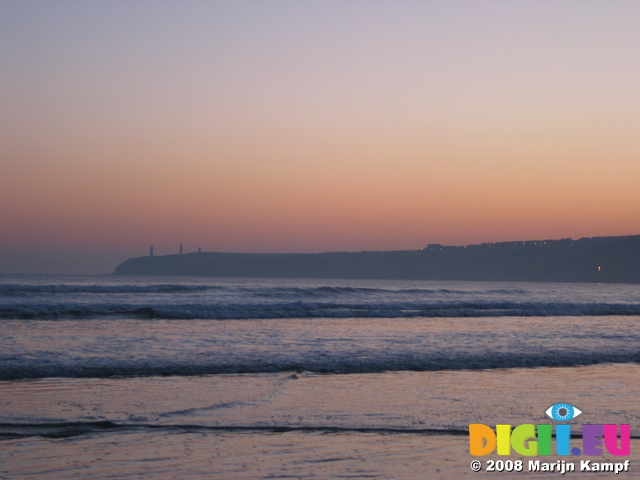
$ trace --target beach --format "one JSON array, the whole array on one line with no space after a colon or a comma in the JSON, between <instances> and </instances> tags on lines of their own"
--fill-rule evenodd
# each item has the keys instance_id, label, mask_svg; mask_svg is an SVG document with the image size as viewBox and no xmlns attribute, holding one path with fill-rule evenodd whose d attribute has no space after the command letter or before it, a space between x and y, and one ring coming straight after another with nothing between
<instances>
[{"instance_id":1,"label":"beach","mask_svg":"<svg viewBox=\"0 0 640 480\"><path fill-rule=\"evenodd\" d=\"M296 280L82 276L5 276L0 284L2 345L0 392L0 478L454 478L488 478L488 472L472 472L469 463L478 458L486 469L488 460L523 460L523 472L500 472L500 478L550 478L548 473L527 471L530 459L546 462L593 460L612 462L630 460L630 471L637 469L640 380L637 347L640 314L635 314L638 285L615 285L329 280ZM543 413L555 402L572 403L584 413L573 421L572 446L580 445L580 424L630 424L631 456L559 456L490 455L476 458L469 453L468 424L555 424ZM611 472L589 472L589 477L606 478ZM566 477L582 478L587 472L566 472Z\"/></svg>"}]
</instances>

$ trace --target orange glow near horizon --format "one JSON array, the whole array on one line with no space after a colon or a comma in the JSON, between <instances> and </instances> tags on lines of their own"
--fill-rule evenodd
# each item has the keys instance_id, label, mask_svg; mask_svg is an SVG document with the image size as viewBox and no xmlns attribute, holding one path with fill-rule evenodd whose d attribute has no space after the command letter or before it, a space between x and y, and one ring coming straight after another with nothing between
<instances>
[{"instance_id":1,"label":"orange glow near horizon","mask_svg":"<svg viewBox=\"0 0 640 480\"><path fill-rule=\"evenodd\" d=\"M408 4L398 8L393 2L354 2L342 5L238 2L198 3L163 2L156 8L123 4L73 5L64 10L42 3L30 10L17 3L1 6L0 41L5 46L3 64L12 66L2 87L3 111L0 128L0 273L20 266L7 260L15 249L95 248L112 261L127 252L144 254L154 244L158 254L175 250L178 244L211 251L272 252L307 252L405 249L435 243L458 245L513 240L639 234L640 145L637 140L640 106L638 53L640 8L632 3L608 5L570 1L562 4L510 4L498 1Z\"/></svg>"}]
</instances>

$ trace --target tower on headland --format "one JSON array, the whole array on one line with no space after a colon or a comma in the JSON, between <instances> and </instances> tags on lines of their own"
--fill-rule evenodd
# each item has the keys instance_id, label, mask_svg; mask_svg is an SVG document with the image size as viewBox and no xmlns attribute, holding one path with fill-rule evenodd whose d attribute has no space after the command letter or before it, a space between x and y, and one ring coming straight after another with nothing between
<instances>
[{"instance_id":1,"label":"tower on headland","mask_svg":"<svg viewBox=\"0 0 640 480\"><path fill-rule=\"evenodd\" d=\"M201 253L201 247L198 247L198 253Z\"/></svg>"},{"instance_id":2,"label":"tower on headland","mask_svg":"<svg viewBox=\"0 0 640 480\"><path fill-rule=\"evenodd\" d=\"M154 248L152 245L150 248L150 252L149 256L152 257L154 256Z\"/></svg>"},{"instance_id":3,"label":"tower on headland","mask_svg":"<svg viewBox=\"0 0 640 480\"><path fill-rule=\"evenodd\" d=\"M182 255L183 253L183 246L184 245L180 244L179 249L179 254Z\"/></svg>"}]
</instances>

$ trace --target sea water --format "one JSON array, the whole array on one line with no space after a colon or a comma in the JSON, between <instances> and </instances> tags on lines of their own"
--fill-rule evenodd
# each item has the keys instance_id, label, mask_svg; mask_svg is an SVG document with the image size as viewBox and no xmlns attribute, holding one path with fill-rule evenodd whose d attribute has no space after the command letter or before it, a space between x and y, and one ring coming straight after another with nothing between
<instances>
[{"instance_id":1,"label":"sea water","mask_svg":"<svg viewBox=\"0 0 640 480\"><path fill-rule=\"evenodd\" d=\"M552 424L543 412L559 401L577 405L583 412L580 423L631 424L631 472L638 472L640 412L640 285L340 280L93 276L4 276L0 276L0 478L94 479L223 478L431 478L488 477L470 470L468 424ZM524 473L501 473L499 478L520 478ZM546 473L525 473L530 478L547 478Z\"/></svg>"}]
</instances>

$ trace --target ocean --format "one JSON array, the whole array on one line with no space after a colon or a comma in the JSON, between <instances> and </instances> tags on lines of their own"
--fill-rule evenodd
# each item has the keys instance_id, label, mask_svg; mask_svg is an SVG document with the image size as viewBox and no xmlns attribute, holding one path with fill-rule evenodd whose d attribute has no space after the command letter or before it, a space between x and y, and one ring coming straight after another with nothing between
<instances>
[{"instance_id":1,"label":"ocean","mask_svg":"<svg viewBox=\"0 0 640 480\"><path fill-rule=\"evenodd\" d=\"M615 462L630 460L629 478L640 478L640 285L405 281L399 280L336 280L179 277L1 275L0 280L0 479L163 479L372 478L381 479L496 478L550 478L548 473L527 471L529 457L523 455L472 457L469 450L468 424L554 424L544 413L550 405L565 401L584 412L572 424L630 424L632 455L624 457L547 456L534 458L545 462L593 460ZM524 471L485 472L489 461L524 461ZM589 472L589 478L610 478L611 472ZM469 463L481 459L483 472L473 472ZM583 479L585 471L563 475ZM572 445L580 445L580 436L573 435Z\"/></svg>"}]
</instances>

